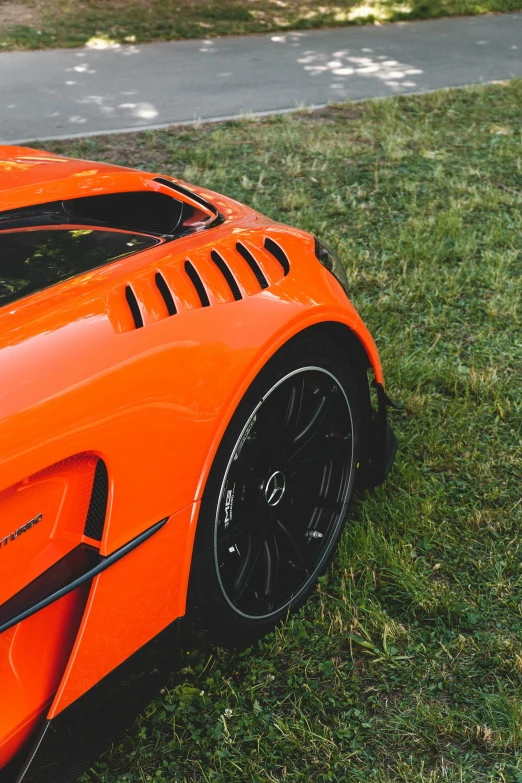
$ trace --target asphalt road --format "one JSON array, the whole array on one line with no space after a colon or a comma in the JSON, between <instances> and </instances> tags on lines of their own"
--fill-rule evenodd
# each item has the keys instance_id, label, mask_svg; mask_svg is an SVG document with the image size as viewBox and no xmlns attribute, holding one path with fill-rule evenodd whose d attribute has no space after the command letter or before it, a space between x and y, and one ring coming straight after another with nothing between
<instances>
[{"instance_id":1,"label":"asphalt road","mask_svg":"<svg viewBox=\"0 0 522 783\"><path fill-rule=\"evenodd\" d=\"M385 25L128 46L100 49L93 48L0 54L0 142L23 142L228 118L246 113L263 114L291 110L301 106L320 106L336 100L357 99L431 90L443 87L502 80L522 75L522 13Z\"/></svg>"}]
</instances>

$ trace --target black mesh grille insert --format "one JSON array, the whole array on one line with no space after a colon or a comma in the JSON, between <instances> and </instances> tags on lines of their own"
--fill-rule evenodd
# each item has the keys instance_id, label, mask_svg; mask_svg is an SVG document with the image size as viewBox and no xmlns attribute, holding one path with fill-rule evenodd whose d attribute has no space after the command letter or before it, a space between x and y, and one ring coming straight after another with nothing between
<instances>
[{"instance_id":1,"label":"black mesh grille insert","mask_svg":"<svg viewBox=\"0 0 522 783\"><path fill-rule=\"evenodd\" d=\"M241 242L236 242L236 249L245 260L251 269L259 283L262 289L267 288L269 284L256 260L250 252Z\"/></svg>"},{"instance_id":2,"label":"black mesh grille insert","mask_svg":"<svg viewBox=\"0 0 522 783\"><path fill-rule=\"evenodd\" d=\"M169 315L174 315L178 312L171 292L169 287L166 281L161 273L157 272L155 276L155 282L158 289L164 301L168 311Z\"/></svg>"},{"instance_id":3,"label":"black mesh grille insert","mask_svg":"<svg viewBox=\"0 0 522 783\"><path fill-rule=\"evenodd\" d=\"M204 285L197 271L188 259L185 263L185 270L196 290L202 306L206 307L210 305L210 301Z\"/></svg>"},{"instance_id":4,"label":"black mesh grille insert","mask_svg":"<svg viewBox=\"0 0 522 783\"><path fill-rule=\"evenodd\" d=\"M283 269L285 277L290 271L290 266L288 258L286 254L280 246L273 240L269 237L266 237L264 241L264 247L280 264Z\"/></svg>"},{"instance_id":5,"label":"black mesh grille insert","mask_svg":"<svg viewBox=\"0 0 522 783\"><path fill-rule=\"evenodd\" d=\"M86 536L98 541L102 539L107 507L108 493L108 472L104 461L100 458L96 465L92 491L84 532Z\"/></svg>"},{"instance_id":6,"label":"black mesh grille insert","mask_svg":"<svg viewBox=\"0 0 522 783\"><path fill-rule=\"evenodd\" d=\"M137 299L133 290L131 286L127 285L125 291L125 297L132 315L136 329L143 327L143 320L139 305Z\"/></svg>"},{"instance_id":7,"label":"black mesh grille insert","mask_svg":"<svg viewBox=\"0 0 522 783\"><path fill-rule=\"evenodd\" d=\"M211 259L218 268L224 277L236 301L243 299L237 283L231 271L222 257L216 250L211 250Z\"/></svg>"}]
</instances>

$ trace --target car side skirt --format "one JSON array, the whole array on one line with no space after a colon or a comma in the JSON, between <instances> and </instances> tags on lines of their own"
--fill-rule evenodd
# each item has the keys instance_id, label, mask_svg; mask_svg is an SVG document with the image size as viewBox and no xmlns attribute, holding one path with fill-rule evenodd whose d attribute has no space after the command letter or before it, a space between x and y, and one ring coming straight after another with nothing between
<instances>
[{"instance_id":1,"label":"car side skirt","mask_svg":"<svg viewBox=\"0 0 522 783\"><path fill-rule=\"evenodd\" d=\"M32 747L1 772L0 783L73 783L124 730L145 707L166 682L173 668L178 645L179 621L175 620L145 645L139 649L61 713L45 723Z\"/></svg>"}]
</instances>

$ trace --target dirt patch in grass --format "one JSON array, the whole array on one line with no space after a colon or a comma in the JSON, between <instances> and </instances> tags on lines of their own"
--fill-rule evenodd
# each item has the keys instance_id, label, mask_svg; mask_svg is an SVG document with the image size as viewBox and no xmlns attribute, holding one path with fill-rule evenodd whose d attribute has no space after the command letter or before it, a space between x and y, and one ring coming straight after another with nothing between
<instances>
[{"instance_id":1,"label":"dirt patch in grass","mask_svg":"<svg viewBox=\"0 0 522 783\"><path fill-rule=\"evenodd\" d=\"M22 4L15 2L0 2L0 27L5 26L29 25L37 27L40 23L41 19L41 13L39 8L35 5Z\"/></svg>"}]
</instances>

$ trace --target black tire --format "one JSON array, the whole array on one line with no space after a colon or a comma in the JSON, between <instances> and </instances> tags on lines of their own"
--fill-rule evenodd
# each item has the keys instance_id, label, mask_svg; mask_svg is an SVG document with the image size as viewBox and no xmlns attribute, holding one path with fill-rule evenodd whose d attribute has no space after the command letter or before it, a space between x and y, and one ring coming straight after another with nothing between
<instances>
[{"instance_id":1,"label":"black tire","mask_svg":"<svg viewBox=\"0 0 522 783\"><path fill-rule=\"evenodd\" d=\"M331 341L322 337L298 336L281 348L268 362L250 386L230 422L215 457L203 495L196 534L188 591L187 622L192 635L223 647L247 646L271 631L291 611L297 610L312 592L319 576L326 570L338 543L353 491L356 468L359 459L360 411L355 378L343 352Z\"/></svg>"}]
</instances>

